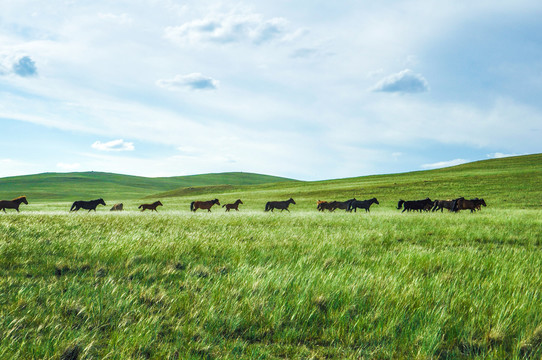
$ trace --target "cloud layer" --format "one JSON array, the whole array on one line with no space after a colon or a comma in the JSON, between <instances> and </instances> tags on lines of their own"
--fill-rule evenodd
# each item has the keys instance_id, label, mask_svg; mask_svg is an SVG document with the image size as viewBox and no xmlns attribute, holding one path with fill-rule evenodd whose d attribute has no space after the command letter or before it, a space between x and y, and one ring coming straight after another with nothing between
<instances>
[{"instance_id":1,"label":"cloud layer","mask_svg":"<svg viewBox=\"0 0 542 360\"><path fill-rule=\"evenodd\" d=\"M234 43L245 43L260 44L274 40L283 38L288 34L287 27L287 22L284 18L278 17L265 20L260 14L244 14L230 13L211 16L200 19L196 19L179 26L170 26L165 29L164 34L167 39L179 44L188 44L215 43L221 44Z\"/></svg>"}]
</instances>

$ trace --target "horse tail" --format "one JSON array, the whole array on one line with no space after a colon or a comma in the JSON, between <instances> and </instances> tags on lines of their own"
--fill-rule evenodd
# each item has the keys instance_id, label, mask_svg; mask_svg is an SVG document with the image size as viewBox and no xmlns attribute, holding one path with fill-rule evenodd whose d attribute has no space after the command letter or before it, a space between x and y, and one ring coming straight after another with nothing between
<instances>
[{"instance_id":1,"label":"horse tail","mask_svg":"<svg viewBox=\"0 0 542 360\"><path fill-rule=\"evenodd\" d=\"M227 205L225 204L221 206L223 207L221 208L223 208Z\"/></svg>"},{"instance_id":2,"label":"horse tail","mask_svg":"<svg viewBox=\"0 0 542 360\"><path fill-rule=\"evenodd\" d=\"M190 206L190 210L192 211L196 211L194 209L194 205L195 201L194 201L192 202L191 202Z\"/></svg>"},{"instance_id":3,"label":"horse tail","mask_svg":"<svg viewBox=\"0 0 542 360\"><path fill-rule=\"evenodd\" d=\"M406 201L402 200L399 200L397 209L401 209L403 205L403 203Z\"/></svg>"},{"instance_id":4,"label":"horse tail","mask_svg":"<svg viewBox=\"0 0 542 360\"><path fill-rule=\"evenodd\" d=\"M143 203L142 205L138 206L138 209L141 209L143 207Z\"/></svg>"},{"instance_id":5,"label":"horse tail","mask_svg":"<svg viewBox=\"0 0 542 360\"><path fill-rule=\"evenodd\" d=\"M71 207L70 210L70 212L73 211L76 206L76 202L74 202Z\"/></svg>"},{"instance_id":6,"label":"horse tail","mask_svg":"<svg viewBox=\"0 0 542 360\"><path fill-rule=\"evenodd\" d=\"M269 211L270 209L270 202L267 202L265 206L265 211Z\"/></svg>"}]
</instances>

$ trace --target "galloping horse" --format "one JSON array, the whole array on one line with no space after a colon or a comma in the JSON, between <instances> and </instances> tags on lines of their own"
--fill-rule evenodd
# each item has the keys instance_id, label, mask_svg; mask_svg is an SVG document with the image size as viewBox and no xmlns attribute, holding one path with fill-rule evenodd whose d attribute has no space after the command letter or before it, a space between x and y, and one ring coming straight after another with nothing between
<instances>
[{"instance_id":1,"label":"galloping horse","mask_svg":"<svg viewBox=\"0 0 542 360\"><path fill-rule=\"evenodd\" d=\"M336 201L333 202L335 207L333 208L336 209L340 209L348 211L350 205L353 201L357 201L357 199L353 198L342 202Z\"/></svg>"},{"instance_id":2,"label":"galloping horse","mask_svg":"<svg viewBox=\"0 0 542 360\"><path fill-rule=\"evenodd\" d=\"M397 209L401 209L404 205L404 208L402 212L407 211L420 211L425 210L423 211L428 211L431 209L433 202L429 199L431 198L427 198L423 200L419 200L409 201L399 200Z\"/></svg>"},{"instance_id":3,"label":"galloping horse","mask_svg":"<svg viewBox=\"0 0 542 360\"><path fill-rule=\"evenodd\" d=\"M351 201L347 210L347 211L351 212L353 208L355 213L357 208L363 208L367 211L365 212L370 212L369 207L374 203L379 204L378 200L376 198L372 198L372 199L360 201L356 200Z\"/></svg>"},{"instance_id":4,"label":"galloping horse","mask_svg":"<svg viewBox=\"0 0 542 360\"><path fill-rule=\"evenodd\" d=\"M207 209L209 213L210 212L213 205L220 205L218 198L213 200L205 201L193 201L190 205L190 210L194 212L198 209Z\"/></svg>"},{"instance_id":5,"label":"galloping horse","mask_svg":"<svg viewBox=\"0 0 542 360\"><path fill-rule=\"evenodd\" d=\"M477 210L481 210L481 206L487 207L485 206L487 206L484 200L485 199L479 199L477 198L468 200L462 197L457 199L453 201L452 211L457 212L461 210L470 209L471 213L476 211Z\"/></svg>"},{"instance_id":6,"label":"galloping horse","mask_svg":"<svg viewBox=\"0 0 542 360\"><path fill-rule=\"evenodd\" d=\"M435 200L433 204L432 212L434 212L440 210L442 213L444 208L449 209L447 210L452 211L453 204L454 200Z\"/></svg>"},{"instance_id":7,"label":"galloping horse","mask_svg":"<svg viewBox=\"0 0 542 360\"><path fill-rule=\"evenodd\" d=\"M267 211L271 210L273 212L274 209L280 209L281 211L286 210L289 212L288 208L289 204L296 204L292 197L288 200L284 201L271 201L266 203L265 207L265 211Z\"/></svg>"},{"instance_id":8,"label":"galloping horse","mask_svg":"<svg viewBox=\"0 0 542 360\"><path fill-rule=\"evenodd\" d=\"M239 211L238 208L239 204L243 204L243 203L240 198L233 203L229 204L225 204L221 206L224 207L226 207L226 212L228 212L232 209L236 209L234 210Z\"/></svg>"},{"instance_id":9,"label":"galloping horse","mask_svg":"<svg viewBox=\"0 0 542 360\"><path fill-rule=\"evenodd\" d=\"M25 196L21 196L11 200L0 200L0 209L6 212L5 208L10 209L15 209L18 213L19 211L19 207L21 203L27 204L28 206L28 202Z\"/></svg>"},{"instance_id":10,"label":"galloping horse","mask_svg":"<svg viewBox=\"0 0 542 360\"><path fill-rule=\"evenodd\" d=\"M122 211L123 209L123 203L117 203L119 204L115 204L110 210L111 211Z\"/></svg>"},{"instance_id":11,"label":"galloping horse","mask_svg":"<svg viewBox=\"0 0 542 360\"><path fill-rule=\"evenodd\" d=\"M333 201L331 202L319 200L317 202L317 210L320 211L328 210L331 212L335 210L337 201Z\"/></svg>"},{"instance_id":12,"label":"galloping horse","mask_svg":"<svg viewBox=\"0 0 542 360\"><path fill-rule=\"evenodd\" d=\"M102 205L106 206L106 204L102 198L98 199L89 201L75 201L72 205L70 209L70 213L72 211L77 211L82 208L90 211L92 210L96 211L96 207L101 204Z\"/></svg>"},{"instance_id":13,"label":"galloping horse","mask_svg":"<svg viewBox=\"0 0 542 360\"><path fill-rule=\"evenodd\" d=\"M159 206L163 206L163 204L159 201L157 201L151 204L142 204L137 208L140 209L142 210L140 211L144 211L148 209L152 211L156 211L157 213L157 209L155 209Z\"/></svg>"}]
</instances>

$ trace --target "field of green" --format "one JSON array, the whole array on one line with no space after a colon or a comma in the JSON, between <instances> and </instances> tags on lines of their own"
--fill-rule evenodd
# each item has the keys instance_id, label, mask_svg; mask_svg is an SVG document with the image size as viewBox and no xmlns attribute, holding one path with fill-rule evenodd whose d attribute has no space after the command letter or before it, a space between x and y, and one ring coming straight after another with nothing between
<instances>
[{"instance_id":1,"label":"field of green","mask_svg":"<svg viewBox=\"0 0 542 360\"><path fill-rule=\"evenodd\" d=\"M448 169L315 182L290 182L243 185L204 184L154 191L130 197L108 189L107 207L99 206L97 212L68 213L71 199L29 198L30 205L21 205L21 213L0 213L0 359L541 359L542 348L542 154L469 163ZM403 213L395 209L399 199L419 199L421 198L483 197L488 206L477 213ZM381 204L371 206L371 213L316 212L316 200L344 200L354 197L361 199L376 197ZM190 201L219 198L222 204L241 198L240 212L227 213L215 206L211 212L189 212ZM263 213L266 200L296 200L288 212ZM137 204L158 200L165 204L155 213L137 211ZM128 211L111 213L108 206L123 201ZM1 198L12 198L22 194L16 193Z\"/></svg>"}]
</instances>

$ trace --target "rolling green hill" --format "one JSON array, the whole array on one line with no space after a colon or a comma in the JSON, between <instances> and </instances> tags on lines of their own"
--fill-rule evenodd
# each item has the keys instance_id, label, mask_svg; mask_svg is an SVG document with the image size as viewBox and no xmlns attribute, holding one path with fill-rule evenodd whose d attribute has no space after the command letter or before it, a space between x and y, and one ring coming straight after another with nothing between
<instances>
[{"instance_id":1,"label":"rolling green hill","mask_svg":"<svg viewBox=\"0 0 542 360\"><path fill-rule=\"evenodd\" d=\"M295 181L286 178L249 173L235 172L173 177L150 178L99 172L77 172L75 173L47 173L32 175L0 178L0 199L9 199L22 195L35 200L70 201L77 199L87 199L99 197L108 198L119 198L138 199L153 193L166 191L181 187L225 185L236 185L259 184L274 182Z\"/></svg>"},{"instance_id":2,"label":"rolling green hill","mask_svg":"<svg viewBox=\"0 0 542 360\"><path fill-rule=\"evenodd\" d=\"M464 196L468 198L483 197L489 204L507 208L542 208L542 154L529 155L479 161L442 169L309 182L249 173L224 173L162 178L149 178L96 172L76 173L54 173L4 178L0 179L0 198L9 199L24 194L34 202L63 201L101 197L108 200L131 201L135 203L142 199L168 199L169 204L185 204L191 201L218 197L223 202L242 198L246 209L260 210L266 201L293 198L298 202L296 209L315 207L316 200L345 200L350 198L365 199L377 197L384 207L392 207L400 199L446 199Z\"/></svg>"}]
</instances>

